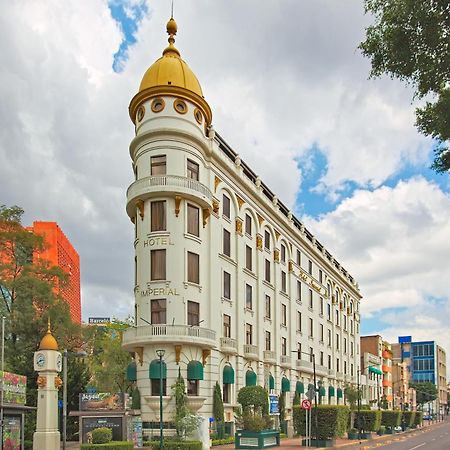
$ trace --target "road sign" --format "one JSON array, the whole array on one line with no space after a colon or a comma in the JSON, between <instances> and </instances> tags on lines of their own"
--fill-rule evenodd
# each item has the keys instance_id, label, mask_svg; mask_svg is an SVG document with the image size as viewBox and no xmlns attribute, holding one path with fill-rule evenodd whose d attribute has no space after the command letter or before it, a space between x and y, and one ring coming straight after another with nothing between
<instances>
[{"instance_id":1,"label":"road sign","mask_svg":"<svg viewBox=\"0 0 450 450\"><path fill-rule=\"evenodd\" d=\"M306 410L310 410L311 408L311 401L306 399L302 401L302 408Z\"/></svg>"}]
</instances>

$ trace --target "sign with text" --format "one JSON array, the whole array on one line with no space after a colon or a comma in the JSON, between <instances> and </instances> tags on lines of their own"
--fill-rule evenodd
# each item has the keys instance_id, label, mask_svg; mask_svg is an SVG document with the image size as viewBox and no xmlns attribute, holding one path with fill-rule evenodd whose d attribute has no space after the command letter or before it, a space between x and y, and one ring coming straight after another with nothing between
<instances>
[{"instance_id":1,"label":"sign with text","mask_svg":"<svg viewBox=\"0 0 450 450\"><path fill-rule=\"evenodd\" d=\"M278 415L279 413L279 400L277 395L271 394L269 396L269 414L272 415Z\"/></svg>"},{"instance_id":2,"label":"sign with text","mask_svg":"<svg viewBox=\"0 0 450 450\"><path fill-rule=\"evenodd\" d=\"M12 373L8 372L1 372L0 370L0 375L3 379L3 396L5 404L21 405L25 405L26 401L26 389L27 377L25 376ZM1 384L0 387L1 390Z\"/></svg>"},{"instance_id":3,"label":"sign with text","mask_svg":"<svg viewBox=\"0 0 450 450\"><path fill-rule=\"evenodd\" d=\"M80 393L79 396L79 410L82 411L114 410L125 410L125 394L121 393L117 394L103 393Z\"/></svg>"},{"instance_id":4,"label":"sign with text","mask_svg":"<svg viewBox=\"0 0 450 450\"><path fill-rule=\"evenodd\" d=\"M111 321L110 317L89 317L88 322L89 324L96 325L104 325L110 323Z\"/></svg>"},{"instance_id":5,"label":"sign with text","mask_svg":"<svg viewBox=\"0 0 450 450\"><path fill-rule=\"evenodd\" d=\"M112 441L121 441L123 438L123 421L122 417L82 417L82 442L87 444L88 440L88 433L92 432L93 429L100 428L104 427L112 430Z\"/></svg>"}]
</instances>

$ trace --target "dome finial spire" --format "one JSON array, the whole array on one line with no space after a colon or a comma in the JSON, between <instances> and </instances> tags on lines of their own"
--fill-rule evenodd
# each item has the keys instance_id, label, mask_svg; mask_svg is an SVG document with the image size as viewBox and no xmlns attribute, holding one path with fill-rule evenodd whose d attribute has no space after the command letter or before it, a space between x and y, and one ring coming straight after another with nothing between
<instances>
[{"instance_id":1,"label":"dome finial spire","mask_svg":"<svg viewBox=\"0 0 450 450\"><path fill-rule=\"evenodd\" d=\"M168 43L169 41L169 46L163 51L163 55L169 54L174 55L180 57L180 55L179 51L175 48L174 44L175 40L174 36L176 35L177 31L177 24L173 17L173 2L172 4L172 10L171 17L167 23L166 28L168 35L169 33Z\"/></svg>"}]
</instances>

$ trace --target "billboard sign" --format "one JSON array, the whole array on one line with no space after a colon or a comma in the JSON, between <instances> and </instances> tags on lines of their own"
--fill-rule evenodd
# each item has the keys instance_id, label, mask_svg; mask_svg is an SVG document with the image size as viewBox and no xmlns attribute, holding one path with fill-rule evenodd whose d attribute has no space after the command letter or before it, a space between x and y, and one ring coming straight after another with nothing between
<instances>
[{"instance_id":1,"label":"billboard sign","mask_svg":"<svg viewBox=\"0 0 450 450\"><path fill-rule=\"evenodd\" d=\"M1 372L0 370L0 375L3 379L3 398L5 404L20 405L25 405L26 401L26 389L27 377L25 376L12 373L8 372ZM0 387L1 390L1 384Z\"/></svg>"},{"instance_id":2,"label":"billboard sign","mask_svg":"<svg viewBox=\"0 0 450 450\"><path fill-rule=\"evenodd\" d=\"M80 393L79 396L79 411L88 411L111 410L125 410L125 394L123 393L114 394L106 393Z\"/></svg>"},{"instance_id":3,"label":"billboard sign","mask_svg":"<svg viewBox=\"0 0 450 450\"><path fill-rule=\"evenodd\" d=\"M278 415L279 413L279 400L277 395L271 394L269 396L269 414L272 415Z\"/></svg>"},{"instance_id":4,"label":"billboard sign","mask_svg":"<svg viewBox=\"0 0 450 450\"><path fill-rule=\"evenodd\" d=\"M93 325L105 325L111 322L111 321L110 317L89 317L88 320L88 324Z\"/></svg>"}]
</instances>

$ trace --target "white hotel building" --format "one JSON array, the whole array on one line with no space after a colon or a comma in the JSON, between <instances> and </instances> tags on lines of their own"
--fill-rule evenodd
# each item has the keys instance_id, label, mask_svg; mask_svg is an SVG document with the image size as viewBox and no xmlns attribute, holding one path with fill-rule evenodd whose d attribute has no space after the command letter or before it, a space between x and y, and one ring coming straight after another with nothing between
<instances>
[{"instance_id":1,"label":"white hotel building","mask_svg":"<svg viewBox=\"0 0 450 450\"><path fill-rule=\"evenodd\" d=\"M166 350L163 358L164 420L169 420L174 406L170 388L180 371L186 382L189 408L206 417L212 417L213 387L217 380L222 388L226 421L232 421L238 390L247 384L259 384L277 394L285 392L288 417L295 391L303 393L313 381L312 353L315 359L317 381L321 388L318 397L322 403L343 403L342 392L346 382L355 382L359 365L359 308L361 297L356 281L227 144L211 125L212 113L195 76L174 46L175 22L172 18L168 23L169 43L162 56L145 73L138 92L131 101L129 111L137 133L129 147L136 179L127 191L127 212L135 227L135 304L136 326L124 332L123 347L136 355L136 377L141 396L141 410L144 423L159 421L159 364L156 350Z\"/></svg>"}]
</instances>

